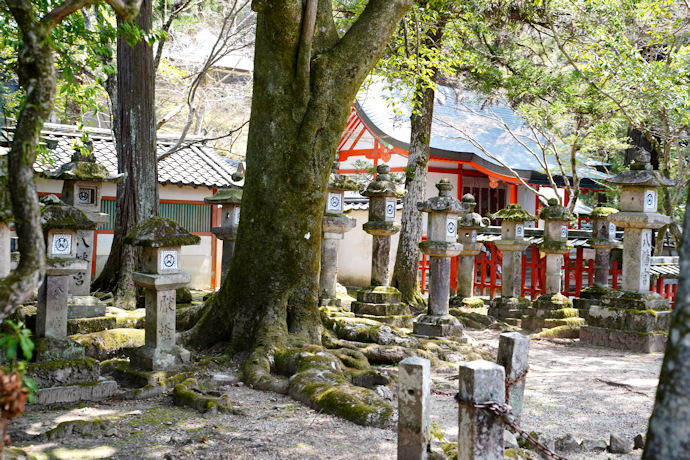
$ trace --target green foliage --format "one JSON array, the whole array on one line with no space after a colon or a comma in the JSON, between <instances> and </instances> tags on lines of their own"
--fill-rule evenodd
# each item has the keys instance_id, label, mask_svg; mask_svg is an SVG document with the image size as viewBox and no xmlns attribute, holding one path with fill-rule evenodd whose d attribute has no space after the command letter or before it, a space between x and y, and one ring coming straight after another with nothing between
<instances>
[{"instance_id":1,"label":"green foliage","mask_svg":"<svg viewBox=\"0 0 690 460\"><path fill-rule=\"evenodd\" d=\"M2 367L5 374L16 372L21 376L23 385L28 391L28 401L33 403L34 393L38 388L31 378L26 377L26 364L33 357L34 344L31 338L31 331L27 329L22 321L16 323L10 320L5 321L11 330L10 332L4 332L0 333L0 350L3 350L6 360L10 362ZM20 359L18 351L21 350L21 359Z\"/></svg>"}]
</instances>

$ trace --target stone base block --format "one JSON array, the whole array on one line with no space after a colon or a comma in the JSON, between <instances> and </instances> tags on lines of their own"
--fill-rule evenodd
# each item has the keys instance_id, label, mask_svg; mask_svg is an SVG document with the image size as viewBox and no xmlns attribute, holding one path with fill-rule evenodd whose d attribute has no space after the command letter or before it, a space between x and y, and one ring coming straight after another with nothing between
<instances>
[{"instance_id":1,"label":"stone base block","mask_svg":"<svg viewBox=\"0 0 690 460\"><path fill-rule=\"evenodd\" d=\"M414 317L411 315L397 315L383 316L365 315L361 315L361 318L366 319L373 320L385 324L399 328L403 328L412 329L413 325L413 321Z\"/></svg>"},{"instance_id":2,"label":"stone base block","mask_svg":"<svg viewBox=\"0 0 690 460\"><path fill-rule=\"evenodd\" d=\"M35 403L44 405L62 403L71 403L81 401L93 401L106 399L111 397L118 391L118 386L115 381L107 380L101 380L96 382L80 384L81 385L64 386L44 388L39 390L35 393Z\"/></svg>"},{"instance_id":3,"label":"stone base block","mask_svg":"<svg viewBox=\"0 0 690 460\"><path fill-rule=\"evenodd\" d=\"M72 296L68 298L68 319L100 317L105 316L106 312L106 305L97 298L92 296Z\"/></svg>"},{"instance_id":4,"label":"stone base block","mask_svg":"<svg viewBox=\"0 0 690 460\"><path fill-rule=\"evenodd\" d=\"M520 319L524 315L527 308L531 306L530 300L522 297L500 297L492 299L487 315L500 319L513 318Z\"/></svg>"},{"instance_id":5,"label":"stone base block","mask_svg":"<svg viewBox=\"0 0 690 460\"><path fill-rule=\"evenodd\" d=\"M572 328L576 328L582 326L585 322L583 318L576 317L568 318L546 318L524 315L521 324L523 329L532 331L535 330L548 328L548 329L565 326Z\"/></svg>"},{"instance_id":6,"label":"stone base block","mask_svg":"<svg viewBox=\"0 0 690 460\"><path fill-rule=\"evenodd\" d=\"M572 302L566 297L559 293L548 293L540 296L533 302L532 307L537 309L556 310L560 310L566 308L572 308Z\"/></svg>"},{"instance_id":7,"label":"stone base block","mask_svg":"<svg viewBox=\"0 0 690 460\"><path fill-rule=\"evenodd\" d=\"M657 293L649 292L621 291L617 291L614 295L602 297L600 305L607 307L624 309L639 310L649 310L664 311L669 309L669 301Z\"/></svg>"},{"instance_id":8,"label":"stone base block","mask_svg":"<svg viewBox=\"0 0 690 460\"><path fill-rule=\"evenodd\" d=\"M462 336L462 326L458 319L450 315L437 316L435 315L421 315L413 322L413 333L418 335L444 337L449 336Z\"/></svg>"},{"instance_id":9,"label":"stone base block","mask_svg":"<svg viewBox=\"0 0 690 460\"><path fill-rule=\"evenodd\" d=\"M638 310L615 308L608 308L596 305L591 307L588 312L588 325L599 328L648 333L649 332L664 331L668 331L670 323L671 311Z\"/></svg>"},{"instance_id":10,"label":"stone base block","mask_svg":"<svg viewBox=\"0 0 690 460\"><path fill-rule=\"evenodd\" d=\"M27 377L32 378L39 388L80 384L97 381L100 376L100 367L97 361L90 358L68 361L57 361L38 363L32 363L27 366Z\"/></svg>"},{"instance_id":11,"label":"stone base block","mask_svg":"<svg viewBox=\"0 0 690 460\"><path fill-rule=\"evenodd\" d=\"M134 350L130 356L130 362L133 367L151 371L163 370L168 369L180 364L188 363L191 359L191 355L189 351L179 346L175 346L171 349L167 350L163 350L147 346L143 346Z\"/></svg>"},{"instance_id":12,"label":"stone base block","mask_svg":"<svg viewBox=\"0 0 690 460\"><path fill-rule=\"evenodd\" d=\"M517 327L521 327L522 324L522 320L517 318L505 318L503 321L507 324Z\"/></svg>"},{"instance_id":13,"label":"stone base block","mask_svg":"<svg viewBox=\"0 0 690 460\"><path fill-rule=\"evenodd\" d=\"M67 326L67 334L71 336L77 334L85 334L118 328L117 319L115 316L100 316L98 317L69 319Z\"/></svg>"},{"instance_id":14,"label":"stone base block","mask_svg":"<svg viewBox=\"0 0 690 460\"><path fill-rule=\"evenodd\" d=\"M657 333L652 332L646 333L608 329L589 326L583 326L580 331L580 339L582 343L598 346L636 351L649 353L652 352L664 352L667 338L667 334L661 332Z\"/></svg>"},{"instance_id":15,"label":"stone base block","mask_svg":"<svg viewBox=\"0 0 690 460\"><path fill-rule=\"evenodd\" d=\"M406 306L402 303L369 303L356 301L351 303L351 310L358 316L368 315L379 316L389 316L402 315L406 313Z\"/></svg>"},{"instance_id":16,"label":"stone base block","mask_svg":"<svg viewBox=\"0 0 690 460\"><path fill-rule=\"evenodd\" d=\"M574 326L562 325L564 326L553 327L555 328L544 329L538 333L539 337L546 338L566 338L575 339L580 337L581 326Z\"/></svg>"},{"instance_id":17,"label":"stone base block","mask_svg":"<svg viewBox=\"0 0 690 460\"><path fill-rule=\"evenodd\" d=\"M35 348L34 351L35 361L38 363L48 363L58 361L66 361L83 360L85 357L85 351L83 347L73 340L68 338L60 338L44 337L34 339Z\"/></svg>"},{"instance_id":18,"label":"stone base block","mask_svg":"<svg viewBox=\"0 0 690 460\"><path fill-rule=\"evenodd\" d=\"M572 308L564 308L555 310L551 309L535 308L528 308L525 314L528 316L532 316L542 318L555 318L560 319L573 318L577 318L579 315L579 310Z\"/></svg>"},{"instance_id":19,"label":"stone base block","mask_svg":"<svg viewBox=\"0 0 690 460\"><path fill-rule=\"evenodd\" d=\"M449 305L452 307L478 308L486 307L484 300L480 297L474 296L472 297L454 296L450 298Z\"/></svg>"},{"instance_id":20,"label":"stone base block","mask_svg":"<svg viewBox=\"0 0 690 460\"><path fill-rule=\"evenodd\" d=\"M395 288L388 286L368 286L357 291L357 302L376 304L397 304L401 302L402 298L401 292Z\"/></svg>"},{"instance_id":21,"label":"stone base block","mask_svg":"<svg viewBox=\"0 0 690 460\"><path fill-rule=\"evenodd\" d=\"M574 298L573 301L573 307L579 311L582 317L586 318L588 313L589 308L596 305L601 305L601 299L594 299Z\"/></svg>"}]
</instances>

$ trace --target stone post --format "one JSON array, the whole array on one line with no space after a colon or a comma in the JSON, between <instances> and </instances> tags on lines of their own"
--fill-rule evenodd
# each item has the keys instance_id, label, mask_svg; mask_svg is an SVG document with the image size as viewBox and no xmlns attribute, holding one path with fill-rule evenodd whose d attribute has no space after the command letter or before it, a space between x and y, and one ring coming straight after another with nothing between
<instances>
[{"instance_id":1,"label":"stone post","mask_svg":"<svg viewBox=\"0 0 690 460\"><path fill-rule=\"evenodd\" d=\"M67 338L68 302L68 293L71 275L86 269L86 261L75 258L77 230L93 230L96 226L83 212L71 206L65 205L52 195L44 200L52 204L45 206L42 213L42 224L46 240L47 254L46 276L38 292L35 334L37 338L36 343L36 359L40 362L52 361L58 356L63 359L84 359L84 350Z\"/></svg>"},{"instance_id":2,"label":"stone post","mask_svg":"<svg viewBox=\"0 0 690 460\"><path fill-rule=\"evenodd\" d=\"M191 275L180 272L180 246L198 244L201 238L189 233L177 223L162 217L152 217L134 227L125 239L126 243L143 247L142 262L142 272L134 272L132 277L134 282L145 289L146 314L145 325L145 345L135 350L129 358L133 366L152 371L167 369L181 362L189 362L190 353L175 344L176 322L176 289L187 285L191 280Z\"/></svg>"},{"instance_id":3,"label":"stone post","mask_svg":"<svg viewBox=\"0 0 690 460\"><path fill-rule=\"evenodd\" d=\"M501 418L483 409L475 409L459 403L458 460L504 460L503 435L504 427ZM459 395L460 400L472 403L484 403L490 401L505 403L505 372L502 366L483 360L477 360L459 366Z\"/></svg>"},{"instance_id":4,"label":"stone post","mask_svg":"<svg viewBox=\"0 0 690 460\"><path fill-rule=\"evenodd\" d=\"M436 186L439 191L439 195L422 202L417 203L417 207L420 211L428 213L427 240L419 243L421 251L430 256L430 281L428 314L419 316L414 322L413 328L414 334L433 336L461 335L462 327L457 319L449 314L450 270L450 258L459 254L464 246L456 242L458 237L457 224L459 214L470 209L468 203L462 203L451 195L454 186L444 177Z\"/></svg>"},{"instance_id":5,"label":"stone post","mask_svg":"<svg viewBox=\"0 0 690 460\"><path fill-rule=\"evenodd\" d=\"M235 242L240 219L240 209L243 191L238 187L236 188L218 190L213 196L204 198L205 203L213 205L222 205L220 226L212 227L212 233L223 242L220 280L222 285L229 270L234 252ZM241 180L234 173L233 180L237 179Z\"/></svg>"},{"instance_id":6,"label":"stone post","mask_svg":"<svg viewBox=\"0 0 690 460\"><path fill-rule=\"evenodd\" d=\"M502 253L502 296L492 299L488 314L514 325L519 325L521 316L530 304L529 300L521 296L522 280L521 270L522 264L522 252L531 244L524 238L525 234L524 226L526 222L537 221L536 217L522 208L517 204L510 204L505 208L489 216L489 219L501 220L501 238L493 242Z\"/></svg>"},{"instance_id":7,"label":"stone post","mask_svg":"<svg viewBox=\"0 0 690 460\"><path fill-rule=\"evenodd\" d=\"M430 443L429 416L430 404L430 363L427 359L416 357L408 357L401 361L399 365L398 404L398 450L397 459L402 460L427 460Z\"/></svg>"},{"instance_id":8,"label":"stone post","mask_svg":"<svg viewBox=\"0 0 690 460\"><path fill-rule=\"evenodd\" d=\"M9 225L12 219L11 203L9 195L8 182L7 159L4 155L0 157L0 278L4 278L10 275L11 269L11 235Z\"/></svg>"},{"instance_id":9,"label":"stone post","mask_svg":"<svg viewBox=\"0 0 690 460\"><path fill-rule=\"evenodd\" d=\"M616 225L609 220L609 216L618 212L616 209L605 207L595 207L590 214L592 221L592 237L586 241L595 251L595 273L593 285L581 290L579 298L573 299L573 306L578 309L581 317L587 319L588 311L589 307L600 304L600 299L605 295L611 295L614 291L609 285L610 263L610 251L621 243L615 239L616 235Z\"/></svg>"},{"instance_id":10,"label":"stone post","mask_svg":"<svg viewBox=\"0 0 690 460\"><path fill-rule=\"evenodd\" d=\"M572 303L568 298L561 294L563 274L562 268L563 262L563 255L569 252L572 248L568 243L568 226L570 222L576 219L566 208L560 205L557 198L548 199L548 206L541 210L540 217L544 222L543 242L539 246L540 250L546 254L546 293L538 297L523 317L521 323L523 329L529 330L546 329L540 332L541 336L568 338L579 338L580 325L584 324L584 319L579 317L579 313L577 309L572 308Z\"/></svg>"},{"instance_id":11,"label":"stone post","mask_svg":"<svg viewBox=\"0 0 690 460\"><path fill-rule=\"evenodd\" d=\"M462 202L469 206L468 212L461 215L458 221L458 241L463 248L459 255L459 259L457 289L457 295L459 300L472 297L474 296L474 289L476 270L476 263L475 259L481 250L482 244L477 242L477 232L480 227L489 225L488 219L482 218L480 214L473 212L476 205L475 197L469 193L462 196Z\"/></svg>"},{"instance_id":12,"label":"stone post","mask_svg":"<svg viewBox=\"0 0 690 460\"><path fill-rule=\"evenodd\" d=\"M352 303L352 310L359 315L368 314L380 316L396 315L404 313L404 304L400 304L401 296L400 291L388 285L390 274L390 237L400 231L400 225L395 222L397 199L404 195L404 191L399 190L396 184L391 181L388 164L378 165L376 180L370 183L362 194L370 198L369 207L369 221L363 225L363 230L373 236L371 278L371 285L358 291L357 296L357 301Z\"/></svg>"},{"instance_id":13,"label":"stone post","mask_svg":"<svg viewBox=\"0 0 690 460\"><path fill-rule=\"evenodd\" d=\"M343 215L344 209L344 191L349 190L359 190L359 185L345 176L336 173L339 163L334 162L326 203L326 207L323 220L323 227L321 257L320 286L320 306L340 306L336 295L338 267L338 251L340 240L344 239L344 234L356 226L356 220Z\"/></svg>"},{"instance_id":14,"label":"stone post","mask_svg":"<svg viewBox=\"0 0 690 460\"><path fill-rule=\"evenodd\" d=\"M652 170L650 163L651 154L638 147L629 171L623 171L607 182L621 187L620 202L620 212L609 216L609 220L617 226L624 228L623 249L623 268L622 291L602 296L600 304L589 307L588 326L582 329L580 338L583 342L602 346L648 352L664 351L667 335L661 331L668 330L670 319L667 299L656 293L650 292L650 270L652 243L652 231L670 223L670 218L658 213L658 187L676 186L677 182L667 178L657 171Z\"/></svg>"},{"instance_id":15,"label":"stone post","mask_svg":"<svg viewBox=\"0 0 690 460\"><path fill-rule=\"evenodd\" d=\"M521 376L528 369L528 363L530 339L526 336L517 332L500 333L497 363L504 367L506 379L512 381ZM516 422L519 422L524 400L525 377L508 388L507 389L508 404L512 407Z\"/></svg>"}]
</instances>

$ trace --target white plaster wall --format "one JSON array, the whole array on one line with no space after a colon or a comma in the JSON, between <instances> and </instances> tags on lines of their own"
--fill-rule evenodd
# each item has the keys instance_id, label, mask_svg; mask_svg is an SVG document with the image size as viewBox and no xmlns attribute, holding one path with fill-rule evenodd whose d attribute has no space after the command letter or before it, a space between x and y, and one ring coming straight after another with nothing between
<instances>
[{"instance_id":1,"label":"white plaster wall","mask_svg":"<svg viewBox=\"0 0 690 460\"><path fill-rule=\"evenodd\" d=\"M192 280L188 286L193 289L211 290L212 268L212 240L213 236L201 236L201 241L199 245L189 246L183 246L181 251L180 264L181 271L188 273L192 275ZM96 276L101 272L109 254L113 238L113 234L98 234L96 253Z\"/></svg>"},{"instance_id":2,"label":"white plaster wall","mask_svg":"<svg viewBox=\"0 0 690 460\"><path fill-rule=\"evenodd\" d=\"M362 225L368 221L368 210L362 211L352 211L346 215L357 220L357 224L355 228L344 234L344 239L340 241L338 256L338 282L347 286L355 286L359 287L369 285L371 277L371 257L373 237L362 230ZM394 266L398 240L398 233L391 238L391 275ZM395 221L400 222L400 210Z\"/></svg>"}]
</instances>

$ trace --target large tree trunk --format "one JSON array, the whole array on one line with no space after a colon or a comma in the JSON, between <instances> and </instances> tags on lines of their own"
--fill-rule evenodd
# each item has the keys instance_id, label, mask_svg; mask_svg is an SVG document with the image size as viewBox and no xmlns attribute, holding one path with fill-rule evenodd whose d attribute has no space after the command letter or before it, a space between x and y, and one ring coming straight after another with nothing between
<instances>
[{"instance_id":1,"label":"large tree trunk","mask_svg":"<svg viewBox=\"0 0 690 460\"><path fill-rule=\"evenodd\" d=\"M687 433L690 425L690 276L690 245L683 245L680 251L680 279L663 363L657 391L654 410L649 423L646 446L643 456L643 460L661 460L687 458L690 447L690 438ZM690 198L687 203L684 224L684 234L690 233Z\"/></svg>"},{"instance_id":2,"label":"large tree trunk","mask_svg":"<svg viewBox=\"0 0 690 460\"><path fill-rule=\"evenodd\" d=\"M302 0L276 2L255 0L252 7L257 13L254 86L248 143L246 180L235 252L228 275L219 292L209 300L205 314L189 335L190 342L200 347L228 340L234 350L264 349L263 358L251 364L267 371L271 350L283 346L288 334L297 334L310 343L320 343L321 324L318 308L318 289L322 220L329 173L350 106L363 80L377 61L401 17L412 4L412 0L370 0L365 10L342 39L338 39L332 16L330 0L308 0L304 9Z\"/></svg>"},{"instance_id":3,"label":"large tree trunk","mask_svg":"<svg viewBox=\"0 0 690 460\"><path fill-rule=\"evenodd\" d=\"M155 76L152 47L142 40L132 48L123 36L118 36L117 51L117 98L113 105L116 110L114 123L119 172L124 173L124 178L117 188L117 210L113 241L109 257L100 275L92 284L92 290L113 291L116 306L133 309L136 305L136 288L130 276L135 269L137 251L132 246L124 244L123 240L134 225L147 218L158 214L158 192L156 150L156 129L154 107ZM151 30L152 14L151 0L143 0L139 14L134 23L145 31Z\"/></svg>"},{"instance_id":4,"label":"large tree trunk","mask_svg":"<svg viewBox=\"0 0 690 460\"><path fill-rule=\"evenodd\" d=\"M424 88L418 87L415 96L418 112L411 114L411 135L410 148L406 173L406 194L403 201L401 228L392 283L402 294L403 301L414 306L418 306L423 303L418 278L418 269L420 257L419 243L421 240L423 227L422 214L417 208L417 203L425 199L427 173L430 150L430 141L435 93L434 88Z\"/></svg>"}]
</instances>

